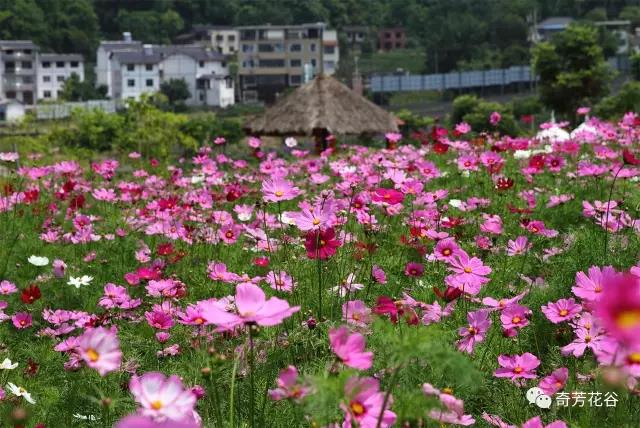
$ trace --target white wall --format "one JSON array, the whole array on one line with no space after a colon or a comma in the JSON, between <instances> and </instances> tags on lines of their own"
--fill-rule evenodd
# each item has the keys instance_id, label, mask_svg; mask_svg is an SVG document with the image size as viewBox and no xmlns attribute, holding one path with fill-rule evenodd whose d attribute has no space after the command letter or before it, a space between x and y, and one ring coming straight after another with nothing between
<instances>
[{"instance_id":1,"label":"white wall","mask_svg":"<svg viewBox=\"0 0 640 428\"><path fill-rule=\"evenodd\" d=\"M84 79L84 64L80 60L77 67L71 67L71 61L64 60L64 67L57 67L56 62L45 58L45 60L40 59L38 62L37 77L37 99L52 100L57 99L59 94L62 90L66 79L70 78L72 74L77 74L82 82ZM50 62L49 68L43 68L43 62ZM45 81L45 77L48 77L49 81ZM49 95L48 97L44 95Z\"/></svg>"},{"instance_id":2,"label":"white wall","mask_svg":"<svg viewBox=\"0 0 640 428\"><path fill-rule=\"evenodd\" d=\"M210 42L213 48L219 49L220 52L226 55L233 54L237 52L239 47L239 31L232 29L213 29L209 31ZM234 40L229 41L229 36L233 36ZM222 37L221 41L217 40L218 35Z\"/></svg>"},{"instance_id":3,"label":"white wall","mask_svg":"<svg viewBox=\"0 0 640 428\"><path fill-rule=\"evenodd\" d=\"M129 72L127 64L118 64L119 71L118 76L113 76L114 84L117 80L121 89L119 98L124 99L132 98L138 100L143 93L154 93L159 91L160 87L159 69L158 64L149 64L151 69L147 70L147 64L134 64L133 70ZM152 81L150 86L147 85L147 80ZM129 81L133 81L133 86L129 86Z\"/></svg>"},{"instance_id":4,"label":"white wall","mask_svg":"<svg viewBox=\"0 0 640 428\"><path fill-rule=\"evenodd\" d=\"M5 121L8 123L13 123L21 121L25 115L25 108L22 104L11 102L3 106L0 106L1 109L4 109L5 113Z\"/></svg>"},{"instance_id":5,"label":"white wall","mask_svg":"<svg viewBox=\"0 0 640 428\"><path fill-rule=\"evenodd\" d=\"M166 57L161 63L161 67L163 71L163 81L167 81L175 79L179 80L184 79L188 86L191 97L186 102L187 105L197 104L196 85L196 79L198 67L198 63L192 57L181 54L177 54Z\"/></svg>"}]
</instances>

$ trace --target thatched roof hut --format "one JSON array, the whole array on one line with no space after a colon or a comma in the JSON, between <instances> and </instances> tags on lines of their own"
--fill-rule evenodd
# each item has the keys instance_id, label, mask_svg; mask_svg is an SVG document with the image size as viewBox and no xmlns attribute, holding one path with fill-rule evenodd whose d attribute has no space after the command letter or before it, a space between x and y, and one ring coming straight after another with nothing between
<instances>
[{"instance_id":1,"label":"thatched roof hut","mask_svg":"<svg viewBox=\"0 0 640 428\"><path fill-rule=\"evenodd\" d=\"M393 115L355 92L332 77L324 75L319 75L311 81L301 86L291 93L279 100L262 115L247 121L244 127L246 131L254 135L314 135L318 139L330 134L339 135L349 134L353 135L398 132L398 126Z\"/></svg>"}]
</instances>

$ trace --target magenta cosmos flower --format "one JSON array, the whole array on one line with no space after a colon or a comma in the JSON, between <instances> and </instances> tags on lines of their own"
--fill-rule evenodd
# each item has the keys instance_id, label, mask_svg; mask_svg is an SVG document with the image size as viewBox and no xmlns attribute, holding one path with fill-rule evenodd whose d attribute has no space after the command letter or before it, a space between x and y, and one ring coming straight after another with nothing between
<instances>
[{"instance_id":1,"label":"magenta cosmos flower","mask_svg":"<svg viewBox=\"0 0 640 428\"><path fill-rule=\"evenodd\" d=\"M117 370L120 366L122 358L122 353L119 346L119 341L116 332L102 327L98 327L87 331L78 338L77 348L81 357L88 366L98 371L101 376L105 376L109 372Z\"/></svg>"},{"instance_id":2,"label":"magenta cosmos flower","mask_svg":"<svg viewBox=\"0 0 640 428\"><path fill-rule=\"evenodd\" d=\"M335 236L335 232L333 228L329 228L324 230L309 231L305 238L305 247L307 251L307 256L311 259L319 258L321 260L325 260L334 255L336 251L342 244Z\"/></svg>"},{"instance_id":3,"label":"magenta cosmos flower","mask_svg":"<svg viewBox=\"0 0 640 428\"><path fill-rule=\"evenodd\" d=\"M611 336L623 343L631 346L640 344L640 278L629 274L606 277L602 294L596 305L596 316L601 320L604 327Z\"/></svg>"},{"instance_id":4,"label":"magenta cosmos flower","mask_svg":"<svg viewBox=\"0 0 640 428\"><path fill-rule=\"evenodd\" d=\"M343 304L342 309L342 314L347 323L359 327L365 327L371 320L371 309L361 300L355 300L353 301L349 301Z\"/></svg>"},{"instance_id":5,"label":"magenta cosmos flower","mask_svg":"<svg viewBox=\"0 0 640 428\"><path fill-rule=\"evenodd\" d=\"M565 385L568 378L569 370L564 367L555 370L548 376L542 379L538 386L544 391L544 393L550 396L563 389Z\"/></svg>"},{"instance_id":6,"label":"magenta cosmos flower","mask_svg":"<svg viewBox=\"0 0 640 428\"><path fill-rule=\"evenodd\" d=\"M500 315L500 319L504 330L520 329L528 325L528 318L531 314L531 311L526 307L522 306L518 304L512 304L507 307L503 309Z\"/></svg>"},{"instance_id":7,"label":"magenta cosmos flower","mask_svg":"<svg viewBox=\"0 0 640 428\"><path fill-rule=\"evenodd\" d=\"M494 376L499 377L504 377L509 378L513 381L520 379L532 379L536 378L535 370L540 364L540 360L534 355L530 353L526 353L521 355L515 355L511 356L507 355L500 355L498 358L498 362L501 367L494 372Z\"/></svg>"},{"instance_id":8,"label":"magenta cosmos flower","mask_svg":"<svg viewBox=\"0 0 640 428\"><path fill-rule=\"evenodd\" d=\"M424 271L424 267L422 264L414 262L410 262L406 264L404 272L406 276L413 277L420 277L423 275Z\"/></svg>"},{"instance_id":9,"label":"magenta cosmos flower","mask_svg":"<svg viewBox=\"0 0 640 428\"><path fill-rule=\"evenodd\" d=\"M290 307L287 301L274 297L272 297L267 300L265 294L261 288L251 283L243 283L236 286L235 305L238 313L227 312L220 305L203 303L202 315L208 323L217 325L224 330L232 329L239 325L256 324L262 326L273 326L279 324L294 313L300 310L300 306Z\"/></svg>"},{"instance_id":10,"label":"magenta cosmos flower","mask_svg":"<svg viewBox=\"0 0 640 428\"><path fill-rule=\"evenodd\" d=\"M603 282L605 278L617 275L615 269L611 266L606 266L601 269L597 266L593 266L588 269L588 274L581 272L576 272L576 286L572 287L572 293L583 300L592 301L598 301L603 290Z\"/></svg>"},{"instance_id":11,"label":"magenta cosmos flower","mask_svg":"<svg viewBox=\"0 0 640 428\"><path fill-rule=\"evenodd\" d=\"M378 188L373 193L371 196L371 201L379 205L381 204L392 205L401 204L404 199L404 194L401 192L394 189Z\"/></svg>"},{"instance_id":12,"label":"magenta cosmos flower","mask_svg":"<svg viewBox=\"0 0 640 428\"><path fill-rule=\"evenodd\" d=\"M390 396L385 406L385 394L379 390L379 380L372 378L363 378L351 377L347 382L345 386L345 395L346 403L341 404L341 407L345 413L345 418L342 427L350 427L355 425L361 428L387 428L392 426L395 422L397 417L395 413L386 409L393 403ZM382 417L378 425L378 419L382 413Z\"/></svg>"},{"instance_id":13,"label":"magenta cosmos flower","mask_svg":"<svg viewBox=\"0 0 640 428\"><path fill-rule=\"evenodd\" d=\"M490 280L486 276L492 272L491 268L484 265L482 261L476 257L469 257L465 251L461 251L449 260L449 269L454 273L446 278L447 284L461 289L466 293L474 295L478 293L482 285L486 284Z\"/></svg>"},{"instance_id":14,"label":"magenta cosmos flower","mask_svg":"<svg viewBox=\"0 0 640 428\"><path fill-rule=\"evenodd\" d=\"M581 305L577 304L573 298L568 299L561 299L555 302L549 302L547 306L543 306L540 308L550 322L557 324L572 319L580 313L582 309Z\"/></svg>"},{"instance_id":15,"label":"magenta cosmos flower","mask_svg":"<svg viewBox=\"0 0 640 428\"><path fill-rule=\"evenodd\" d=\"M291 200L295 198L300 194L300 190L289 181L282 178L275 178L273 179L268 179L263 182L262 187L263 199L267 202L278 202Z\"/></svg>"},{"instance_id":16,"label":"magenta cosmos flower","mask_svg":"<svg viewBox=\"0 0 640 428\"><path fill-rule=\"evenodd\" d=\"M433 409L429 413L429 417L443 425L446 424L468 426L475 424L475 419L470 415L464 414L464 402L449 394L441 393L439 396L441 403L445 406L446 410Z\"/></svg>"},{"instance_id":17,"label":"magenta cosmos flower","mask_svg":"<svg viewBox=\"0 0 640 428\"><path fill-rule=\"evenodd\" d=\"M367 370L372 366L373 352L365 352L365 337L358 333L350 333L346 326L335 329L330 329L329 332L330 345L332 350L346 366L361 370Z\"/></svg>"},{"instance_id":18,"label":"magenta cosmos flower","mask_svg":"<svg viewBox=\"0 0 640 428\"><path fill-rule=\"evenodd\" d=\"M185 389L179 377L175 375L167 377L163 374L158 372L149 372L140 376L133 376L129 384L129 388L136 402L140 404L139 414L149 417L156 421L161 422L169 420L178 422L192 420L196 397L189 389Z\"/></svg>"},{"instance_id":19,"label":"magenta cosmos flower","mask_svg":"<svg viewBox=\"0 0 640 428\"><path fill-rule=\"evenodd\" d=\"M25 312L18 312L12 316L12 322L14 326L18 329L24 329L29 328L32 324L32 317L29 313Z\"/></svg>"},{"instance_id":20,"label":"magenta cosmos flower","mask_svg":"<svg viewBox=\"0 0 640 428\"><path fill-rule=\"evenodd\" d=\"M268 391L269 396L272 400L277 401L287 399L299 400L306 396L309 392L310 388L298 382L298 371L295 366L290 365L287 368L280 371L277 381L277 388Z\"/></svg>"}]
</instances>

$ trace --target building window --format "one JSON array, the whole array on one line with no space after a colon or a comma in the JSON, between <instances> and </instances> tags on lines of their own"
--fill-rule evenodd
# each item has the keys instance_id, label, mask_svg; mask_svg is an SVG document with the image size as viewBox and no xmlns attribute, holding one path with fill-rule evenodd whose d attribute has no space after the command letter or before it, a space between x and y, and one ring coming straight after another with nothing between
<instances>
[{"instance_id":1,"label":"building window","mask_svg":"<svg viewBox=\"0 0 640 428\"><path fill-rule=\"evenodd\" d=\"M127 71L134 71L135 67L135 65L133 64L127 64Z\"/></svg>"},{"instance_id":2,"label":"building window","mask_svg":"<svg viewBox=\"0 0 640 428\"><path fill-rule=\"evenodd\" d=\"M249 53L254 52L254 46L256 45L248 44L243 44L242 47L242 52Z\"/></svg>"},{"instance_id":3,"label":"building window","mask_svg":"<svg viewBox=\"0 0 640 428\"><path fill-rule=\"evenodd\" d=\"M284 59L261 59L263 60L259 60L259 67L284 67L285 63Z\"/></svg>"},{"instance_id":4,"label":"building window","mask_svg":"<svg viewBox=\"0 0 640 428\"><path fill-rule=\"evenodd\" d=\"M56 61L56 67L59 68L64 68L65 66L65 62L63 61Z\"/></svg>"},{"instance_id":5,"label":"building window","mask_svg":"<svg viewBox=\"0 0 640 428\"><path fill-rule=\"evenodd\" d=\"M316 45L315 43L311 43L309 46L311 52L315 52L316 50Z\"/></svg>"},{"instance_id":6,"label":"building window","mask_svg":"<svg viewBox=\"0 0 640 428\"><path fill-rule=\"evenodd\" d=\"M234 42L235 40L235 35L228 35L227 40L230 42Z\"/></svg>"},{"instance_id":7,"label":"building window","mask_svg":"<svg viewBox=\"0 0 640 428\"><path fill-rule=\"evenodd\" d=\"M295 43L297 44L291 44L289 50L292 52L299 52L303 49L302 48L301 44Z\"/></svg>"},{"instance_id":8,"label":"building window","mask_svg":"<svg viewBox=\"0 0 640 428\"><path fill-rule=\"evenodd\" d=\"M229 51L230 52L235 52L235 48L234 46L230 46L228 47Z\"/></svg>"},{"instance_id":9,"label":"building window","mask_svg":"<svg viewBox=\"0 0 640 428\"><path fill-rule=\"evenodd\" d=\"M205 68L205 62L203 61L199 61L199 67L203 68L204 66Z\"/></svg>"},{"instance_id":10,"label":"building window","mask_svg":"<svg viewBox=\"0 0 640 428\"><path fill-rule=\"evenodd\" d=\"M77 61L71 61L70 63L70 67L73 68L77 68L79 66L79 62Z\"/></svg>"},{"instance_id":11,"label":"building window","mask_svg":"<svg viewBox=\"0 0 640 428\"><path fill-rule=\"evenodd\" d=\"M8 49L4 52L8 55L13 55L14 53L15 52L11 49Z\"/></svg>"},{"instance_id":12,"label":"building window","mask_svg":"<svg viewBox=\"0 0 640 428\"><path fill-rule=\"evenodd\" d=\"M252 60L246 60L242 62L242 67L245 68L253 68L254 66L254 61Z\"/></svg>"},{"instance_id":13,"label":"building window","mask_svg":"<svg viewBox=\"0 0 640 428\"><path fill-rule=\"evenodd\" d=\"M26 84L32 84L33 82L33 76L23 76L22 78L22 82Z\"/></svg>"},{"instance_id":14,"label":"building window","mask_svg":"<svg viewBox=\"0 0 640 428\"><path fill-rule=\"evenodd\" d=\"M153 87L154 83L153 79L146 79L146 86L149 87Z\"/></svg>"},{"instance_id":15,"label":"building window","mask_svg":"<svg viewBox=\"0 0 640 428\"><path fill-rule=\"evenodd\" d=\"M324 52L327 54L334 54L335 52L335 46L324 46Z\"/></svg>"},{"instance_id":16,"label":"building window","mask_svg":"<svg viewBox=\"0 0 640 428\"><path fill-rule=\"evenodd\" d=\"M402 33L398 32L396 34L396 38L402 38Z\"/></svg>"},{"instance_id":17,"label":"building window","mask_svg":"<svg viewBox=\"0 0 640 428\"><path fill-rule=\"evenodd\" d=\"M386 39L390 39L392 36L392 34L388 32L384 34L384 36Z\"/></svg>"},{"instance_id":18,"label":"building window","mask_svg":"<svg viewBox=\"0 0 640 428\"><path fill-rule=\"evenodd\" d=\"M57 82L64 82L65 80L65 76L57 76Z\"/></svg>"},{"instance_id":19,"label":"building window","mask_svg":"<svg viewBox=\"0 0 640 428\"><path fill-rule=\"evenodd\" d=\"M216 41L218 42L222 42L224 40L224 36L220 34L216 35Z\"/></svg>"},{"instance_id":20,"label":"building window","mask_svg":"<svg viewBox=\"0 0 640 428\"><path fill-rule=\"evenodd\" d=\"M200 101L204 101L204 93L200 92L202 93L199 93L199 99Z\"/></svg>"},{"instance_id":21,"label":"building window","mask_svg":"<svg viewBox=\"0 0 640 428\"><path fill-rule=\"evenodd\" d=\"M30 61L22 61L21 64L22 68L25 69L31 69L32 67L32 62Z\"/></svg>"},{"instance_id":22,"label":"building window","mask_svg":"<svg viewBox=\"0 0 640 428\"><path fill-rule=\"evenodd\" d=\"M145 67L146 71L152 71L153 69L153 64L146 64Z\"/></svg>"},{"instance_id":23,"label":"building window","mask_svg":"<svg viewBox=\"0 0 640 428\"><path fill-rule=\"evenodd\" d=\"M32 50L30 49L25 49L24 48L23 53L29 55L32 53Z\"/></svg>"},{"instance_id":24,"label":"building window","mask_svg":"<svg viewBox=\"0 0 640 428\"><path fill-rule=\"evenodd\" d=\"M290 67L301 67L302 65L302 63L300 59L291 59L290 62Z\"/></svg>"},{"instance_id":25,"label":"building window","mask_svg":"<svg viewBox=\"0 0 640 428\"><path fill-rule=\"evenodd\" d=\"M6 98L9 99L16 99L16 92L14 91L7 91L6 94Z\"/></svg>"},{"instance_id":26,"label":"building window","mask_svg":"<svg viewBox=\"0 0 640 428\"><path fill-rule=\"evenodd\" d=\"M225 87L228 89L232 89L233 87L233 79L230 77L226 77L225 80Z\"/></svg>"},{"instance_id":27,"label":"building window","mask_svg":"<svg viewBox=\"0 0 640 428\"><path fill-rule=\"evenodd\" d=\"M42 67L45 68L49 68L51 67L51 63L49 61L46 61L42 62Z\"/></svg>"},{"instance_id":28,"label":"building window","mask_svg":"<svg viewBox=\"0 0 640 428\"><path fill-rule=\"evenodd\" d=\"M44 98L51 98L51 91L44 91L43 94Z\"/></svg>"},{"instance_id":29,"label":"building window","mask_svg":"<svg viewBox=\"0 0 640 428\"><path fill-rule=\"evenodd\" d=\"M12 73L15 72L15 62L11 61L5 63L5 71L8 72Z\"/></svg>"},{"instance_id":30,"label":"building window","mask_svg":"<svg viewBox=\"0 0 640 428\"><path fill-rule=\"evenodd\" d=\"M317 64L316 59L311 59L310 62L313 67L316 67Z\"/></svg>"},{"instance_id":31,"label":"building window","mask_svg":"<svg viewBox=\"0 0 640 428\"><path fill-rule=\"evenodd\" d=\"M50 82L51 80L51 76L47 75L44 75L43 78L43 82Z\"/></svg>"},{"instance_id":32,"label":"building window","mask_svg":"<svg viewBox=\"0 0 640 428\"><path fill-rule=\"evenodd\" d=\"M301 75L290 75L289 78L290 85L300 85L302 81L302 79Z\"/></svg>"},{"instance_id":33,"label":"building window","mask_svg":"<svg viewBox=\"0 0 640 428\"><path fill-rule=\"evenodd\" d=\"M130 87L134 87L135 85L135 79L128 79L127 82L127 86Z\"/></svg>"}]
</instances>

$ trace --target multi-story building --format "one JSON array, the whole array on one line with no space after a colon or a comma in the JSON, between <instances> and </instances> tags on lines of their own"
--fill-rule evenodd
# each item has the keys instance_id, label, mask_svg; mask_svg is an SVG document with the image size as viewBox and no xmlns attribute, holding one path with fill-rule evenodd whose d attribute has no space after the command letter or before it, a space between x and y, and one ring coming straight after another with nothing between
<instances>
[{"instance_id":1,"label":"multi-story building","mask_svg":"<svg viewBox=\"0 0 640 428\"><path fill-rule=\"evenodd\" d=\"M226 56L201 45L169 45L171 46L142 44L126 39L124 43L104 42L99 46L97 58L101 76L97 83L107 84L109 96L114 99L138 99L142 94L158 92L163 82L182 79L186 82L191 96L186 101L186 105L207 105L224 107L234 103L234 85L229 73Z\"/></svg>"},{"instance_id":2,"label":"multi-story building","mask_svg":"<svg viewBox=\"0 0 640 428\"><path fill-rule=\"evenodd\" d=\"M18 40L6 41L4 40L0 42L0 98L4 98L18 101L25 105L35 105L37 97L37 70L39 47L31 41L23 40Z\"/></svg>"},{"instance_id":3,"label":"multi-story building","mask_svg":"<svg viewBox=\"0 0 640 428\"><path fill-rule=\"evenodd\" d=\"M244 101L256 101L273 102L278 94L282 93L286 88L298 86L318 73L334 74L339 58L339 51L336 31L327 30L324 23L307 24L286 26L267 25L238 27L240 42L238 54L240 94Z\"/></svg>"},{"instance_id":4,"label":"multi-story building","mask_svg":"<svg viewBox=\"0 0 640 428\"><path fill-rule=\"evenodd\" d=\"M209 47L217 51L226 55L233 55L238 51L239 41L238 30L234 27L226 26L194 25L193 29L189 32L176 37L175 42L181 44L200 44L204 46Z\"/></svg>"},{"instance_id":5,"label":"multi-story building","mask_svg":"<svg viewBox=\"0 0 640 428\"><path fill-rule=\"evenodd\" d=\"M76 54L51 54L45 53L39 55L37 74L37 94L38 99L47 100L53 100L57 99L63 88L65 81L74 74L77 75L80 81L84 81L84 65L82 55Z\"/></svg>"},{"instance_id":6,"label":"multi-story building","mask_svg":"<svg viewBox=\"0 0 640 428\"><path fill-rule=\"evenodd\" d=\"M138 41L133 41L130 32L125 32L123 35L123 40L109 41L102 41L97 49L96 60L96 83L98 86L103 85L107 87L107 97L115 98L112 92L113 86L111 79L113 75L112 69L111 54L116 51L122 52L124 51L139 52L142 48L142 43Z\"/></svg>"},{"instance_id":7,"label":"multi-story building","mask_svg":"<svg viewBox=\"0 0 640 428\"><path fill-rule=\"evenodd\" d=\"M397 49L401 49L405 48L406 42L406 36L404 28L398 27L392 28L383 28L378 31L378 41L377 46L379 50L387 51Z\"/></svg>"},{"instance_id":8,"label":"multi-story building","mask_svg":"<svg viewBox=\"0 0 640 428\"><path fill-rule=\"evenodd\" d=\"M18 101L27 106L35 105L38 100L56 100L65 82L72 74L77 74L82 82L84 78L84 64L83 57L78 54L60 54L40 53L40 48L31 41L0 41L0 98L4 98Z\"/></svg>"}]
</instances>

